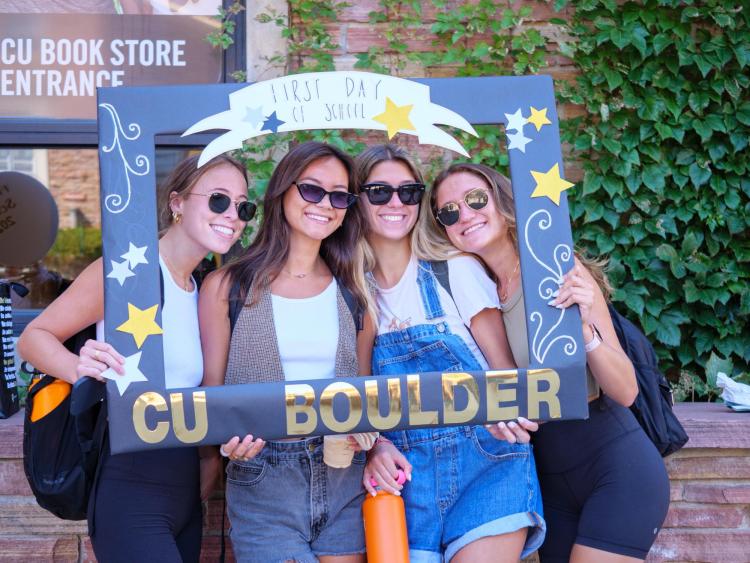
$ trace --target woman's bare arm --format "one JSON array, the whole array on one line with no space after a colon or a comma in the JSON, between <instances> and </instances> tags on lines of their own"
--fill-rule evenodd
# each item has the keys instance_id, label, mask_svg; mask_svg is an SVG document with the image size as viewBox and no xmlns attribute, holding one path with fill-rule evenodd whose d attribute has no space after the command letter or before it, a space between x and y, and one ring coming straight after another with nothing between
<instances>
[{"instance_id":1,"label":"woman's bare arm","mask_svg":"<svg viewBox=\"0 0 750 563\"><path fill-rule=\"evenodd\" d=\"M102 319L104 315L104 291L102 259L97 259L82 272L65 292L52 303L26 327L18 342L18 350L20 355L40 371L73 384L81 375L95 375L77 373L79 357L66 349L62 343L78 332Z\"/></svg>"}]
</instances>

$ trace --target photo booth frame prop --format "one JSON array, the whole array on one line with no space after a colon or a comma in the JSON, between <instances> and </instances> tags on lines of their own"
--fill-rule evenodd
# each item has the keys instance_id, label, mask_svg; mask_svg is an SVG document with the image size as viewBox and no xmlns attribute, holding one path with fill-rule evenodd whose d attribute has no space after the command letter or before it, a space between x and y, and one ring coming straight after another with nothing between
<instances>
[{"instance_id":1,"label":"photo booth frame prop","mask_svg":"<svg viewBox=\"0 0 750 563\"><path fill-rule=\"evenodd\" d=\"M105 287L105 339L126 357L126 374L106 382L112 453L155 448L216 444L249 433L265 439L492 422L523 416L534 419L580 419L588 417L584 351L578 307L562 310L548 305L564 274L573 266L573 245L565 190L574 184L563 179L563 166L552 78L547 76L409 79L360 72L340 71L293 75L253 84L104 88L98 90L98 116ZM203 159L240 146L245 138L277 132L321 128L386 130L383 143L397 132L419 136L420 143L440 145L466 155L458 140L434 124L448 124L475 134L470 124L504 124L515 203L530 356L530 368L464 373L433 373L181 389L166 389L163 362L154 161L156 135L218 132L204 151Z\"/></svg>"}]
</instances>

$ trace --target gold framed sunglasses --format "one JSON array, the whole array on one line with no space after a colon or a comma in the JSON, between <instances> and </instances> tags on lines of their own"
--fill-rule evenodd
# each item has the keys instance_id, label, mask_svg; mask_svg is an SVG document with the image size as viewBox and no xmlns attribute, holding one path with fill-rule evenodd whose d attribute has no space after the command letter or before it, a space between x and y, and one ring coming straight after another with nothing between
<instances>
[{"instance_id":1,"label":"gold framed sunglasses","mask_svg":"<svg viewBox=\"0 0 750 563\"><path fill-rule=\"evenodd\" d=\"M460 206L458 202L448 202L438 209L435 213L435 217L443 226L448 227L454 225L460 219ZM479 210L485 207L489 200L489 194L487 190L483 188L475 188L464 194L463 199L464 203L470 208L474 210Z\"/></svg>"}]
</instances>

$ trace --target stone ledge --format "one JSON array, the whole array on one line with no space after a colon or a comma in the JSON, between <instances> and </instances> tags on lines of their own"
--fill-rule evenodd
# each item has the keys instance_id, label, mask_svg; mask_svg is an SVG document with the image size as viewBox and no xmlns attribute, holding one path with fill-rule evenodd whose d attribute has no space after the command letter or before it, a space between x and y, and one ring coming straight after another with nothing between
<instances>
[{"instance_id":1,"label":"stone ledge","mask_svg":"<svg viewBox=\"0 0 750 563\"><path fill-rule=\"evenodd\" d=\"M750 413L742 413L734 412L721 403L681 403L676 405L674 411L690 438L685 448L717 448L721 449L750 448Z\"/></svg>"}]
</instances>

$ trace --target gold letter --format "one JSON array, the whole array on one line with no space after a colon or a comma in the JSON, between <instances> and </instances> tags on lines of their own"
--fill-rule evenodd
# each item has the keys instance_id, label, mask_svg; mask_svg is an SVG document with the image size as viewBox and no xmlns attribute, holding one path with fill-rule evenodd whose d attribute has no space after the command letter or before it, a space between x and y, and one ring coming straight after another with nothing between
<instances>
[{"instance_id":1,"label":"gold letter","mask_svg":"<svg viewBox=\"0 0 750 563\"><path fill-rule=\"evenodd\" d=\"M320 415L323 422L328 428L337 432L346 432L354 428L360 421L363 413L362 406L362 401L359 392L353 385L343 382L335 382L328 385L321 394L320 403ZM335 418L333 410L333 404L335 396L340 393L342 393L347 397L349 405L349 413L347 418L343 421L339 421Z\"/></svg>"},{"instance_id":2,"label":"gold letter","mask_svg":"<svg viewBox=\"0 0 750 563\"><path fill-rule=\"evenodd\" d=\"M469 373L442 373L442 389L444 413L444 423L464 423L470 420L477 414L479 407L479 396L478 387L475 379ZM460 411L456 410L455 391L455 386L460 386L464 388L468 395L468 402L466 408Z\"/></svg>"},{"instance_id":3,"label":"gold letter","mask_svg":"<svg viewBox=\"0 0 750 563\"><path fill-rule=\"evenodd\" d=\"M499 389L500 383L514 384L518 383L517 370L493 370L485 372L487 396L487 420L493 422L503 420L511 420L517 418L519 415L518 405L500 407L500 403L511 403L517 401L516 388L504 389Z\"/></svg>"},{"instance_id":4,"label":"gold letter","mask_svg":"<svg viewBox=\"0 0 750 563\"><path fill-rule=\"evenodd\" d=\"M402 414L401 409L401 393L400 380L397 378L389 378L387 381L389 404L387 417L381 417L379 407L380 403L379 399L377 383L374 379L365 381L365 389L367 404L367 416L371 425L378 430L387 430L396 426L401 419Z\"/></svg>"},{"instance_id":5,"label":"gold letter","mask_svg":"<svg viewBox=\"0 0 750 563\"><path fill-rule=\"evenodd\" d=\"M163 412L168 410L167 404L164 398L156 392L146 392L139 396L136 400L133 406L133 421L134 427L140 439L147 443L152 444L158 443L164 440L169 430L169 423L165 421L161 421L156 424L155 428L151 429L146 425L146 408L153 407L156 411Z\"/></svg>"},{"instance_id":6,"label":"gold letter","mask_svg":"<svg viewBox=\"0 0 750 563\"><path fill-rule=\"evenodd\" d=\"M207 435L208 426L206 404L206 395L205 391L198 391L192 393L195 417L195 424L193 430L188 430L186 427L183 397L183 393L170 393L170 400L172 411L172 417L174 433L179 440L184 443L194 443L203 439Z\"/></svg>"},{"instance_id":7,"label":"gold letter","mask_svg":"<svg viewBox=\"0 0 750 563\"><path fill-rule=\"evenodd\" d=\"M317 414L315 410L312 406L315 399L315 394L314 390L310 385L304 384L285 385L287 434L292 435L303 435L312 433L315 429L317 425ZM305 399L303 404L297 404L296 400L299 395ZM298 415L302 415L304 418L302 422L298 422Z\"/></svg>"},{"instance_id":8,"label":"gold letter","mask_svg":"<svg viewBox=\"0 0 750 563\"><path fill-rule=\"evenodd\" d=\"M528 397L528 417L532 419L536 419L540 417L540 411L539 404L543 402L547 403L549 410L550 418L561 418L561 409L559 400L557 394L560 388L560 381L559 374L553 370L549 369L536 369L527 371ZM541 381L547 381L549 389L543 392L539 391L539 385Z\"/></svg>"},{"instance_id":9,"label":"gold letter","mask_svg":"<svg viewBox=\"0 0 750 563\"><path fill-rule=\"evenodd\" d=\"M419 375L408 375L407 380L409 415L409 425L438 425L438 411L422 411L422 405L420 389L420 379Z\"/></svg>"}]
</instances>

